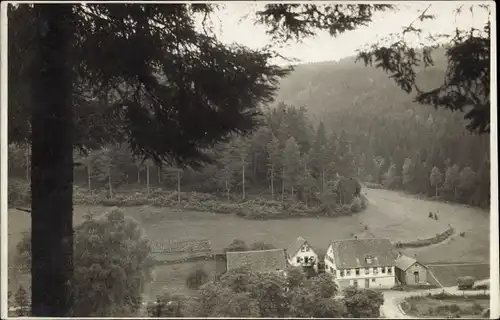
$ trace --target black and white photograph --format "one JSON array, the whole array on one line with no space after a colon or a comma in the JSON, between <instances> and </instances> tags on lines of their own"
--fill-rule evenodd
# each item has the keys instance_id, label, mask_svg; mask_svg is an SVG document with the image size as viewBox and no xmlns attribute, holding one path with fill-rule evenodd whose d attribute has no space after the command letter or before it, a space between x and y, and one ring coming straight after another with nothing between
<instances>
[{"instance_id":1,"label":"black and white photograph","mask_svg":"<svg viewBox=\"0 0 500 320\"><path fill-rule=\"evenodd\" d=\"M1 254L1 318L281 318L496 319L500 317L497 109L496 74L496 3L491 1L2 1L1 6L0 220Z\"/></svg>"}]
</instances>

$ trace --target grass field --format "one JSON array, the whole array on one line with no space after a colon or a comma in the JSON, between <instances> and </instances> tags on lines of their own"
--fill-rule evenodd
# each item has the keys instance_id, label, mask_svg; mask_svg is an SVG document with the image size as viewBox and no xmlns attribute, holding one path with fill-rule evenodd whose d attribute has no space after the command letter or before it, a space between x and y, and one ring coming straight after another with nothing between
<instances>
[{"instance_id":1,"label":"grass field","mask_svg":"<svg viewBox=\"0 0 500 320\"><path fill-rule=\"evenodd\" d=\"M488 279L490 278L490 268L489 264L480 264L476 265L451 265L429 266L428 267L431 272L444 287L457 286L457 278L467 276L471 276L476 278L477 280ZM429 277L430 282L434 284L438 285L432 277Z\"/></svg>"},{"instance_id":2,"label":"grass field","mask_svg":"<svg viewBox=\"0 0 500 320\"><path fill-rule=\"evenodd\" d=\"M470 262L485 263L489 262L489 214L479 209L411 198L400 193L384 190L364 190L370 202L366 211L354 215L334 218L304 218L260 221L256 220L246 220L233 215L186 211L178 211L173 209L144 206L123 208L126 214L142 222L141 216L149 212L160 212L163 216L160 222L143 224L145 231L150 239L157 242L179 239L211 239L213 251L220 251L236 237L249 243L256 241L264 241L285 249L299 236L306 238L320 253L326 250L330 240L350 238L354 235L374 237L386 237L394 241L405 241L434 236L437 232L443 232L451 223L457 230L456 235L443 243L422 248L401 250L408 254L417 254L418 259L425 263L446 261L451 262ZM28 230L30 224L29 215L19 210L11 209L8 216L9 228L8 246L10 260L15 253L15 248L24 231ZM157 282L169 281L167 285L182 290L186 272L193 266L165 266L158 269ZM74 211L75 224L80 222L86 213L102 214L111 208L96 206L75 206ZM25 281L10 274L11 288L15 288L18 282ZM429 211L438 212L439 222L428 218ZM466 233L465 237L457 236L462 230Z\"/></svg>"}]
</instances>

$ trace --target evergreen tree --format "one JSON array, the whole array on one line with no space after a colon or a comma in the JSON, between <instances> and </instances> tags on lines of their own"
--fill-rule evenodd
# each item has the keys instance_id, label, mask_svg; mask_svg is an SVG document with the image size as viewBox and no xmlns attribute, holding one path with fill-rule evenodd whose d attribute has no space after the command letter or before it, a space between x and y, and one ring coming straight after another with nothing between
<instances>
[{"instance_id":1,"label":"evergreen tree","mask_svg":"<svg viewBox=\"0 0 500 320\"><path fill-rule=\"evenodd\" d=\"M443 182L443 175L439 170L439 168L435 167L433 167L430 177L430 183L435 189L435 196L438 197L438 190L441 185Z\"/></svg>"},{"instance_id":2,"label":"evergreen tree","mask_svg":"<svg viewBox=\"0 0 500 320\"><path fill-rule=\"evenodd\" d=\"M294 194L294 187L297 186L298 181L300 173L301 165L301 157L299 147L296 141L292 136L287 141L283 153L284 175L285 173L286 184L290 189L292 197Z\"/></svg>"}]
</instances>

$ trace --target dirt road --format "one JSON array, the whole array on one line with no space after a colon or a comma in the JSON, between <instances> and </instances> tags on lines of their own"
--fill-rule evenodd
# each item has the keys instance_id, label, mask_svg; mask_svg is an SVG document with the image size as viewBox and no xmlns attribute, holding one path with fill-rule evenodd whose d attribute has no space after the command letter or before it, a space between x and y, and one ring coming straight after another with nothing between
<instances>
[{"instance_id":1,"label":"dirt road","mask_svg":"<svg viewBox=\"0 0 500 320\"><path fill-rule=\"evenodd\" d=\"M395 241L409 241L431 237L446 230L451 223L456 233L449 239L441 243L427 247L403 250L405 254L417 255L419 260L428 263L489 263L489 245L490 223L489 212L481 209L462 205L420 199L400 192L377 189L362 188L369 201L368 208L360 214L360 221L368 226L371 233L378 237L385 237ZM438 221L428 218L429 212L438 213ZM463 236L459 235L464 232Z\"/></svg>"}]
</instances>

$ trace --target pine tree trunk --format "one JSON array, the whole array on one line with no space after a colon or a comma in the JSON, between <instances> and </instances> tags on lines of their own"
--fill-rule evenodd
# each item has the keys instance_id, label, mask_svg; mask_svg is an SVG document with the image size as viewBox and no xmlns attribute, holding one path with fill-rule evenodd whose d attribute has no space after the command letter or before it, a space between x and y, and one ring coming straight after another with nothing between
<instances>
[{"instance_id":1,"label":"pine tree trunk","mask_svg":"<svg viewBox=\"0 0 500 320\"><path fill-rule=\"evenodd\" d=\"M436 194L436 199L438 196L438 185L436 185L436 190L435 188Z\"/></svg>"},{"instance_id":2,"label":"pine tree trunk","mask_svg":"<svg viewBox=\"0 0 500 320\"><path fill-rule=\"evenodd\" d=\"M177 198L179 205L181 201L181 192L180 185L181 187L180 182L180 170L178 170L177 175L177 196L178 200Z\"/></svg>"},{"instance_id":3,"label":"pine tree trunk","mask_svg":"<svg viewBox=\"0 0 500 320\"><path fill-rule=\"evenodd\" d=\"M158 167L157 170L158 184L161 185L161 176L162 170L161 172L161 167Z\"/></svg>"},{"instance_id":4,"label":"pine tree trunk","mask_svg":"<svg viewBox=\"0 0 500 320\"><path fill-rule=\"evenodd\" d=\"M31 110L32 139L31 178L32 201L31 208L31 243L32 253L31 276L31 301L32 317L69 317L73 302L71 286L73 267L73 139L74 127L72 109L72 75L67 60L70 56L71 39L75 36L68 18L72 16L72 5L63 4L57 5L39 4L33 8L38 12L37 27L39 31L34 40L37 50L37 55L34 59L33 76L30 81L36 107Z\"/></svg>"},{"instance_id":5,"label":"pine tree trunk","mask_svg":"<svg viewBox=\"0 0 500 320\"><path fill-rule=\"evenodd\" d=\"M274 165L272 165L271 170L271 189L272 197L273 201L275 199L274 194Z\"/></svg>"},{"instance_id":6,"label":"pine tree trunk","mask_svg":"<svg viewBox=\"0 0 500 320\"><path fill-rule=\"evenodd\" d=\"M322 169L321 177L322 181L322 191L324 191L325 187L325 171L323 167Z\"/></svg>"},{"instance_id":7,"label":"pine tree trunk","mask_svg":"<svg viewBox=\"0 0 500 320\"><path fill-rule=\"evenodd\" d=\"M245 187L245 164L243 161L242 170L242 198L244 199L246 198Z\"/></svg>"},{"instance_id":8,"label":"pine tree trunk","mask_svg":"<svg viewBox=\"0 0 500 320\"><path fill-rule=\"evenodd\" d=\"M284 200L285 188L285 172L283 168L282 170L282 191L281 202L285 201Z\"/></svg>"},{"instance_id":9,"label":"pine tree trunk","mask_svg":"<svg viewBox=\"0 0 500 320\"><path fill-rule=\"evenodd\" d=\"M111 169L109 169L108 174L108 182L109 194L109 198L112 199L113 197L112 179L111 173Z\"/></svg>"},{"instance_id":10,"label":"pine tree trunk","mask_svg":"<svg viewBox=\"0 0 500 320\"><path fill-rule=\"evenodd\" d=\"M88 187L89 193L92 194L91 181L91 165L89 161L87 164L87 173Z\"/></svg>"},{"instance_id":11,"label":"pine tree trunk","mask_svg":"<svg viewBox=\"0 0 500 320\"><path fill-rule=\"evenodd\" d=\"M227 178L225 181L225 185L227 193L227 200L230 200L230 187L229 189Z\"/></svg>"},{"instance_id":12,"label":"pine tree trunk","mask_svg":"<svg viewBox=\"0 0 500 320\"><path fill-rule=\"evenodd\" d=\"M146 166L146 179L147 191L148 196L150 192L150 167L148 166Z\"/></svg>"},{"instance_id":13,"label":"pine tree trunk","mask_svg":"<svg viewBox=\"0 0 500 320\"><path fill-rule=\"evenodd\" d=\"M292 184L291 189L291 195L293 199L294 193L294 187Z\"/></svg>"},{"instance_id":14,"label":"pine tree trunk","mask_svg":"<svg viewBox=\"0 0 500 320\"><path fill-rule=\"evenodd\" d=\"M26 181L30 181L30 163L29 152L29 148L27 148L25 154L26 172Z\"/></svg>"},{"instance_id":15,"label":"pine tree trunk","mask_svg":"<svg viewBox=\"0 0 500 320\"><path fill-rule=\"evenodd\" d=\"M140 170L138 167L137 174L137 184L140 185Z\"/></svg>"}]
</instances>

